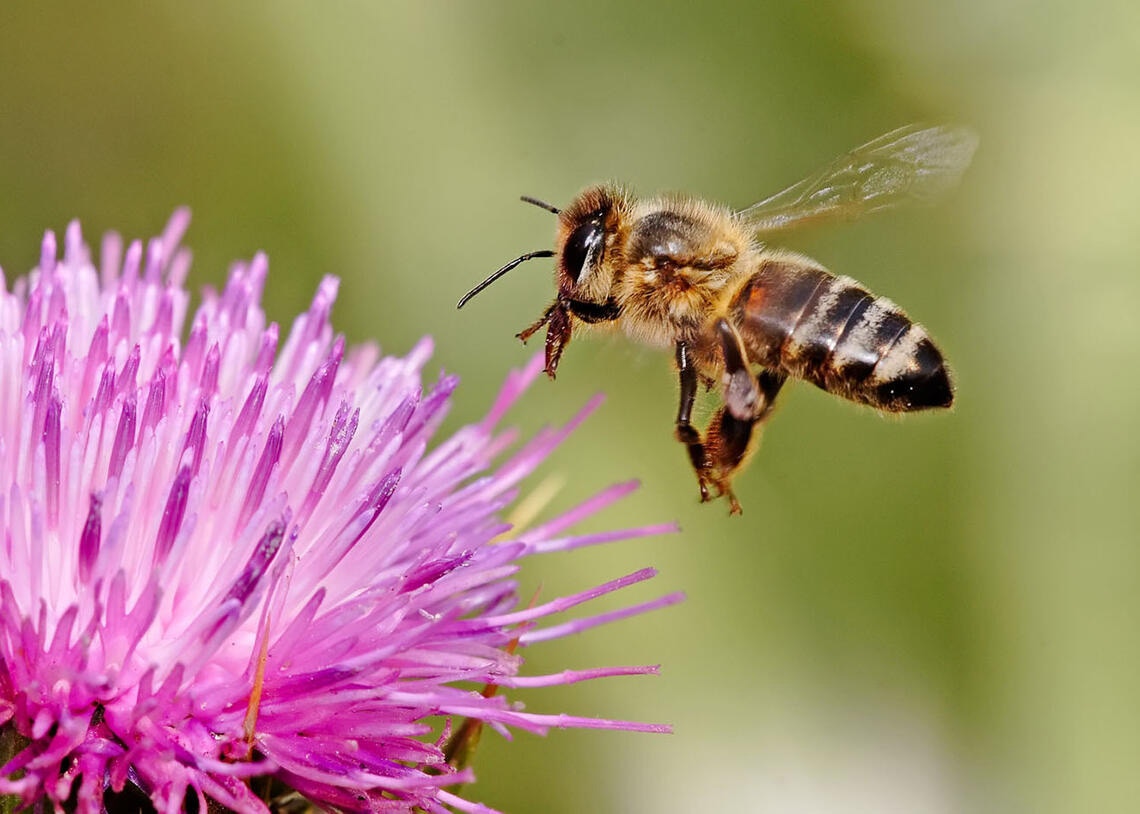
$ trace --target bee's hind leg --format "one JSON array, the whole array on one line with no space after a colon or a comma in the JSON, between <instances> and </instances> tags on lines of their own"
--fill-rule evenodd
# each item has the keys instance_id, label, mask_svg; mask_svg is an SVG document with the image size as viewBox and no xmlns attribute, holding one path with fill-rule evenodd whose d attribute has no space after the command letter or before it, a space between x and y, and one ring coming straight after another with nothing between
<instances>
[{"instance_id":1,"label":"bee's hind leg","mask_svg":"<svg viewBox=\"0 0 1140 814\"><path fill-rule=\"evenodd\" d=\"M754 422L735 419L724 406L719 410L707 428L703 440L700 431L690 424L689 417L693 400L690 396L686 372L682 368L681 375L682 390L680 407L674 436L686 446L691 465L698 479L701 501L706 502L717 497L724 496L730 500L730 512L738 515L742 509L730 487L731 474L742 462L747 452ZM695 385L691 392L695 397Z\"/></svg>"},{"instance_id":2,"label":"bee's hind leg","mask_svg":"<svg viewBox=\"0 0 1140 814\"><path fill-rule=\"evenodd\" d=\"M702 501L710 500L710 485L715 491L715 496L725 496L729 501L731 514L740 514L741 507L731 488L731 479L743 464L752 448L755 426L766 419L770 413L776 397L786 378L781 374L766 370L755 376L751 373L740 337L726 319L719 319L716 328L725 364L723 384L724 404L717 412L708 426L703 439L690 423L691 412L697 388L697 375L687 348L682 342L677 345L677 360L681 384L681 399L676 425L676 437L686 445L700 485Z\"/></svg>"},{"instance_id":3,"label":"bee's hind leg","mask_svg":"<svg viewBox=\"0 0 1140 814\"><path fill-rule=\"evenodd\" d=\"M717 319L716 328L722 351L725 367L723 383L725 408L737 421L755 424L765 421L774 406L775 399L786 380L786 375L765 368L757 377L751 372L741 337L725 318Z\"/></svg>"}]
</instances>

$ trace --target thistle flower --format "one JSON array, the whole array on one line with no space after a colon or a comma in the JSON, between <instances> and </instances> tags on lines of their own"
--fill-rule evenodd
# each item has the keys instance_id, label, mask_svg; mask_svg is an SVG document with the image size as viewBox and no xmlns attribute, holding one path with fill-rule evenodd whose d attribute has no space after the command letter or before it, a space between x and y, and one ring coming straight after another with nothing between
<instances>
[{"instance_id":1,"label":"thistle flower","mask_svg":"<svg viewBox=\"0 0 1140 814\"><path fill-rule=\"evenodd\" d=\"M513 576L525 556L661 532L662 526L574 537L566 529L632 489L622 483L537 528L515 533L500 518L521 482L578 423L541 432L499 464L515 439L495 427L541 368L540 359L510 377L487 417L428 449L457 380L444 375L423 395L420 375L431 349L425 339L404 358L382 357L373 345L349 348L329 324L338 282L326 278L283 342L258 305L268 266L264 255L234 268L222 293L206 291L183 343L189 254L177 247L189 219L182 210L148 247L107 236L97 272L75 222L67 228L62 261L48 232L38 268L0 296L0 796L100 812L120 793L143 795L158 811L205 810L207 800L241 812L267 811L249 782L266 777L325 807L364 811L486 811L447 790L474 777L444 744L461 719L538 732L561 726L667 732L664 726L521 711L487 687L532 687L656 671L656 667L615 667L523 677L514 649L673 603L674 594L625 609L542 626L546 618L653 576L648 568L571 596L520 605Z\"/></svg>"}]
</instances>

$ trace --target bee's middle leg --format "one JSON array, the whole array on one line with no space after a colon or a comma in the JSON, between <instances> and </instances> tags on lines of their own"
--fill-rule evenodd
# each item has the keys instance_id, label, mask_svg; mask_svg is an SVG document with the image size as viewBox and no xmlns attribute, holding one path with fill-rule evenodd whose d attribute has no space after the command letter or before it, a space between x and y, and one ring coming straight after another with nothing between
<instances>
[{"instance_id":1,"label":"bee's middle leg","mask_svg":"<svg viewBox=\"0 0 1140 814\"><path fill-rule=\"evenodd\" d=\"M691 356L691 349L683 342L677 342L676 347L676 363L678 368L680 385L680 401L674 431L675 438L686 446L692 466L698 478L702 503L710 498L706 473L708 469L705 447L700 432L691 425L691 415L698 388L698 375Z\"/></svg>"}]
</instances>

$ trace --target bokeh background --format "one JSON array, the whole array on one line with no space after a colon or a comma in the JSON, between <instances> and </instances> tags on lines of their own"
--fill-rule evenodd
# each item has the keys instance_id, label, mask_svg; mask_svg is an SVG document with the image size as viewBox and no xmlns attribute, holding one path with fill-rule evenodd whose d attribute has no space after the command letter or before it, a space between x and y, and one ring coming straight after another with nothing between
<instances>
[{"instance_id":1,"label":"bokeh background","mask_svg":"<svg viewBox=\"0 0 1140 814\"><path fill-rule=\"evenodd\" d=\"M335 320L352 340L374 337L396 354L427 333L437 340L436 365L463 375L450 426L478 419L507 371L531 356L513 337L551 298L549 262L529 263L457 313L457 296L508 258L550 245L553 218L516 200L524 192L564 204L583 184L616 177L645 192L677 188L742 207L792 182L844 150L909 121L965 121L982 132L982 147L963 187L942 206L789 235L787 244L897 300L936 336L955 365L960 396L954 413L889 421L804 386L790 388L751 469L737 482L745 516L729 519L723 505L700 506L683 451L670 438L677 387L667 357L612 339L574 341L556 383L538 382L513 420L526 429L565 420L598 390L609 399L543 473L565 481L549 512L616 481L640 476L644 488L590 526L608 528L677 519L682 533L536 562L522 581L551 597L653 563L662 575L625 602L683 588L686 604L528 653L532 672L609 663L662 662L664 674L524 695L533 709L673 722L674 736L571 732L483 741L472 797L510 812L1116 812L1140 808L1140 509L1140 376L1140 6L1130 2L908 1L793 3L537 2L8 4L0 13L0 260L9 278L35 265L41 231L80 217L90 238L112 227L132 237L156 234L175 205L192 205L196 281L219 283L231 259L270 252L269 312L284 321L305 304L323 273L344 278Z\"/></svg>"}]
</instances>

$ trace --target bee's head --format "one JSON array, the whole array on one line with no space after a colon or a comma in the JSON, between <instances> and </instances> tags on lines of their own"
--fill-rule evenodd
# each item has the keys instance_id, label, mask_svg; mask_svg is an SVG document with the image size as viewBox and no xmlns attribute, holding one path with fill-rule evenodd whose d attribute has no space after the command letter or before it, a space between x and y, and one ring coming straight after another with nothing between
<instances>
[{"instance_id":1,"label":"bee's head","mask_svg":"<svg viewBox=\"0 0 1140 814\"><path fill-rule=\"evenodd\" d=\"M563 210L525 195L522 200L558 215L557 251L543 250L526 253L503 266L463 296L457 305L460 309L472 298L508 272L527 260L542 257L558 256L555 272L556 299L536 322L518 335L525 341L542 326L548 326L546 342L546 371L553 379L563 349L570 339L573 307L581 317L582 311L593 306L611 308L612 304L611 290L615 283L616 256L622 252L616 237L627 202L626 196L617 187L595 186L579 194L567 209ZM591 322L598 318L582 317Z\"/></svg>"},{"instance_id":2,"label":"bee's head","mask_svg":"<svg viewBox=\"0 0 1140 814\"><path fill-rule=\"evenodd\" d=\"M565 210L560 212L556 242L558 249L556 280L559 295L576 301L599 305L606 303L612 296L612 288L615 283L615 270L620 264L615 256L621 252L617 239L627 198L618 188L610 186L594 186L580 193Z\"/></svg>"}]
</instances>

